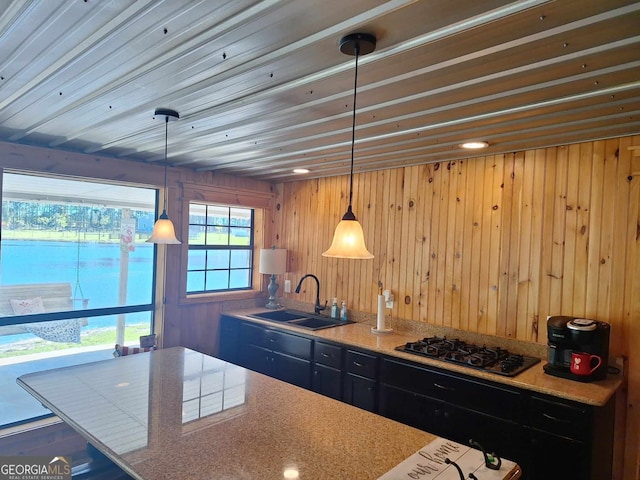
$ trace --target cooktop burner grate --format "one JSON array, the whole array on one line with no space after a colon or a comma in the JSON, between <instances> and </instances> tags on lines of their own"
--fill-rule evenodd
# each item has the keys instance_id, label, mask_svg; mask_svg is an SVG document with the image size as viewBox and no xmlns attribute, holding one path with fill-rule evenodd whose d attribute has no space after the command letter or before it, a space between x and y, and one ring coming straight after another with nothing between
<instances>
[{"instance_id":1,"label":"cooktop burner grate","mask_svg":"<svg viewBox=\"0 0 640 480\"><path fill-rule=\"evenodd\" d=\"M468 343L458 339L449 339L435 336L424 338L415 342L409 342L396 348L396 350L423 356L482 370L489 372L512 377L538 363L541 359L518 354L514 354L503 348L480 346Z\"/></svg>"}]
</instances>

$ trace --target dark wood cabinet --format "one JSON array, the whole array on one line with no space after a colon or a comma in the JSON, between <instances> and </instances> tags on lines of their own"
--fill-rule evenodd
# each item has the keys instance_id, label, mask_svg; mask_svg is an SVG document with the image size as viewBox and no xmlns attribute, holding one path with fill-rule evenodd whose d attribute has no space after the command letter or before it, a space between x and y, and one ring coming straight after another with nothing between
<instances>
[{"instance_id":1,"label":"dark wood cabinet","mask_svg":"<svg viewBox=\"0 0 640 480\"><path fill-rule=\"evenodd\" d=\"M379 358L374 355L350 349L346 351L344 384L344 396L343 400L347 403L372 412L377 412L377 384L378 366Z\"/></svg>"},{"instance_id":2,"label":"dark wood cabinet","mask_svg":"<svg viewBox=\"0 0 640 480\"><path fill-rule=\"evenodd\" d=\"M566 479L601 479L610 478L613 459L613 435L615 406L613 397L604 407L596 407L547 395L532 393L529 399L528 418L528 433L529 458L526 464L530 475L526 478L555 480ZM562 452L562 461L550 469L547 461L554 452Z\"/></svg>"},{"instance_id":3,"label":"dark wood cabinet","mask_svg":"<svg viewBox=\"0 0 640 480\"><path fill-rule=\"evenodd\" d=\"M598 408L554 397L539 394L433 368L399 359L383 358L381 363L379 414L464 444L472 439L483 446L485 450L517 462L523 469L523 480L547 480L564 479L577 480L610 478L612 465L613 417L613 399L606 407Z\"/></svg>"},{"instance_id":4,"label":"dark wood cabinet","mask_svg":"<svg viewBox=\"0 0 640 480\"><path fill-rule=\"evenodd\" d=\"M221 338L220 345L221 358L253 370L307 389L311 389L311 359L313 341L309 338L231 318L222 317L221 334L236 335L230 339ZM237 325L235 330L229 325L225 325L234 321Z\"/></svg>"},{"instance_id":5,"label":"dark wood cabinet","mask_svg":"<svg viewBox=\"0 0 640 480\"><path fill-rule=\"evenodd\" d=\"M222 314L220 322L219 347L219 357L223 360L233 363L238 364L239 339L238 337L240 321L236 318L223 315Z\"/></svg>"},{"instance_id":6,"label":"dark wood cabinet","mask_svg":"<svg viewBox=\"0 0 640 480\"><path fill-rule=\"evenodd\" d=\"M319 341L314 341L314 361L312 383L312 387L313 391L338 400L343 400L342 366L343 360L343 348L339 346Z\"/></svg>"},{"instance_id":7,"label":"dark wood cabinet","mask_svg":"<svg viewBox=\"0 0 640 480\"><path fill-rule=\"evenodd\" d=\"M614 398L605 407L597 407L465 375L388 355L358 349L335 342L317 339L312 335L299 334L222 315L220 346L221 358L271 376L446 438L465 444L472 438L490 452L517 462L523 468L523 480L598 480L611 477L613 451Z\"/></svg>"}]
</instances>

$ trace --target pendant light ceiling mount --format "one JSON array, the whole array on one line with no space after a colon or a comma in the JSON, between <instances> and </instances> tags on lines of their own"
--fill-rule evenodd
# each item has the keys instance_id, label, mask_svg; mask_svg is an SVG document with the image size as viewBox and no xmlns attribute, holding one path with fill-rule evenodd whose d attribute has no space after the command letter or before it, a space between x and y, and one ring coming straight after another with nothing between
<instances>
[{"instance_id":1,"label":"pendant light ceiling mount","mask_svg":"<svg viewBox=\"0 0 640 480\"><path fill-rule=\"evenodd\" d=\"M164 108L156 108L154 114L154 118L163 120L165 123L165 138L164 161L164 205L162 213L154 225L153 231L151 237L145 242L160 244L180 244L181 242L177 239L172 221L169 218L167 214L167 178L168 158L167 154L168 144L168 123L179 119L179 115L177 111Z\"/></svg>"},{"instance_id":2,"label":"pendant light ceiling mount","mask_svg":"<svg viewBox=\"0 0 640 480\"><path fill-rule=\"evenodd\" d=\"M349 202L346 212L336 228L331 246L322 255L326 257L354 259L370 259L375 257L366 249L363 230L352 210L355 133L356 117L356 107L358 68L358 57L375 51L376 39L374 35L363 33L354 33L341 38L339 45L340 51L347 55L355 56L355 71L353 101L351 154L350 173Z\"/></svg>"},{"instance_id":3,"label":"pendant light ceiling mount","mask_svg":"<svg viewBox=\"0 0 640 480\"><path fill-rule=\"evenodd\" d=\"M343 37L340 41L340 51L344 54L354 56L366 55L373 52L376 46L376 39L374 35L363 33L354 33Z\"/></svg>"},{"instance_id":4,"label":"pendant light ceiling mount","mask_svg":"<svg viewBox=\"0 0 640 480\"><path fill-rule=\"evenodd\" d=\"M154 113L154 117L157 119L161 119L167 123L170 121L174 121L179 119L179 113L174 110L163 108L157 108Z\"/></svg>"}]
</instances>

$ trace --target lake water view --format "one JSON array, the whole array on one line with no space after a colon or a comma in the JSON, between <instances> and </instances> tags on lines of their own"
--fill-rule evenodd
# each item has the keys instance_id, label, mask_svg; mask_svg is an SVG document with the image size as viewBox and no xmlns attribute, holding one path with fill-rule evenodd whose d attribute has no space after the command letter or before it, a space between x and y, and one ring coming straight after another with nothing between
<instances>
[{"instance_id":1,"label":"lake water view","mask_svg":"<svg viewBox=\"0 0 640 480\"><path fill-rule=\"evenodd\" d=\"M0 285L70 282L74 297L89 299L88 308L114 307L118 305L120 285L121 257L126 259L123 265L126 272L126 304L130 305L150 303L152 298L153 244L142 243L136 244L133 251L122 253L119 243L48 241L2 240L2 246L0 268ZM115 328L117 319L115 315L90 318L87 326L83 327L83 332L107 328ZM0 336L0 345L35 338L30 334ZM127 323L149 322L150 312L127 314Z\"/></svg>"}]
</instances>

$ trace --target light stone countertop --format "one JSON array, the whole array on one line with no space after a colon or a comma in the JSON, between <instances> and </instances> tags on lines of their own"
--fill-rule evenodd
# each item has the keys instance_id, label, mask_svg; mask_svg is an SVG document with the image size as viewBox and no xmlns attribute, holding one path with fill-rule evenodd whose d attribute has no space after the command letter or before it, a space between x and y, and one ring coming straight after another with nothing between
<instances>
[{"instance_id":1,"label":"light stone countertop","mask_svg":"<svg viewBox=\"0 0 640 480\"><path fill-rule=\"evenodd\" d=\"M263 480L295 478L308 479L376 479L437 438L433 435L309 391L182 347L176 347L114 359L23 375L17 382L135 478L151 480L180 479L259 479Z\"/></svg>"},{"instance_id":2,"label":"light stone countertop","mask_svg":"<svg viewBox=\"0 0 640 480\"><path fill-rule=\"evenodd\" d=\"M223 312L253 322L285 329L313 337L388 355L490 381L505 384L594 406L604 406L622 385L622 374L608 375L606 379L593 382L579 382L551 376L544 372L546 346L536 345L488 336L467 333L458 331L454 332L462 339L467 341L506 348L515 353L519 353L541 358L541 362L514 377L504 376L395 350L395 347L418 340L427 335L446 335L452 338L452 329L424 326L422 331L395 331L383 334L372 333L371 326L365 323L353 323L341 326L313 331L278 322L263 321L246 315L266 310L263 308L249 308Z\"/></svg>"}]
</instances>

